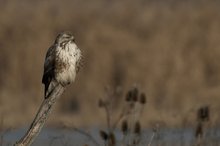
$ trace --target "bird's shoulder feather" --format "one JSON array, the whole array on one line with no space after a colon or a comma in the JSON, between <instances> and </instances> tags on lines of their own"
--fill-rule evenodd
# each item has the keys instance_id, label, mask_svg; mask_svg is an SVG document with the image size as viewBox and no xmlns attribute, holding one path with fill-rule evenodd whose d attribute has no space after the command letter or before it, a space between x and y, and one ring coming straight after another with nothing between
<instances>
[{"instance_id":1,"label":"bird's shoulder feather","mask_svg":"<svg viewBox=\"0 0 220 146\"><path fill-rule=\"evenodd\" d=\"M42 83L46 83L47 82L49 77L53 76L54 69L55 63L55 57L56 45L52 45L48 50L46 54L44 65L44 72L42 80Z\"/></svg>"}]
</instances>

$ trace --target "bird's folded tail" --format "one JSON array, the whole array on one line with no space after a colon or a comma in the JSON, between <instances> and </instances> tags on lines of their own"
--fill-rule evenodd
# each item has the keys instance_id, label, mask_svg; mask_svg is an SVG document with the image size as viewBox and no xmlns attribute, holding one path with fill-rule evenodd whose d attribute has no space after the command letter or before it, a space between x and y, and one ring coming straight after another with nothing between
<instances>
[{"instance_id":1,"label":"bird's folded tail","mask_svg":"<svg viewBox=\"0 0 220 146\"><path fill-rule=\"evenodd\" d=\"M57 85L58 84L57 81L53 80L47 84L45 84L45 99L47 99L53 91Z\"/></svg>"}]
</instances>

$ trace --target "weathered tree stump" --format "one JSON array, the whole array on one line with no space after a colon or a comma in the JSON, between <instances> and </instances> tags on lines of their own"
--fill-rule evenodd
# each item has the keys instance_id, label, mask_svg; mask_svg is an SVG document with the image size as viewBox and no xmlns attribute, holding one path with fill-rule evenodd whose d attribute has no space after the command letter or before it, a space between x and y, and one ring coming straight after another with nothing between
<instances>
[{"instance_id":1,"label":"weathered tree stump","mask_svg":"<svg viewBox=\"0 0 220 146\"><path fill-rule=\"evenodd\" d=\"M53 107L53 106L60 97L64 91L65 89L63 86L57 83L56 84L56 85L52 92L48 95L48 96L42 103L37 113L35 118L32 123L29 129L23 137L18 141L13 145L15 146L30 146L33 142L36 137L37 137L45 123L49 116Z\"/></svg>"}]
</instances>

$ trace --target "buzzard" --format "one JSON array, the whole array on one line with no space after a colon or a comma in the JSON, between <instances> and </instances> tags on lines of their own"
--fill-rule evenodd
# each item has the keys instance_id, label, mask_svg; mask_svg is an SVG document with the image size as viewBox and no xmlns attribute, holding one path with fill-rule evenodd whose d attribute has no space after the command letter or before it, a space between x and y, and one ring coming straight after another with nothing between
<instances>
[{"instance_id":1,"label":"buzzard","mask_svg":"<svg viewBox=\"0 0 220 146\"><path fill-rule=\"evenodd\" d=\"M54 88L57 83L60 84L65 87L66 86L74 81L75 79L76 74L79 70L81 65L80 61L82 57L80 49L79 49L75 43L75 39L73 35L71 33L67 32L62 32L56 37L55 41L52 46L48 49L45 60L44 67L44 71L43 75L42 82L45 86L45 100L50 94Z\"/></svg>"}]
</instances>

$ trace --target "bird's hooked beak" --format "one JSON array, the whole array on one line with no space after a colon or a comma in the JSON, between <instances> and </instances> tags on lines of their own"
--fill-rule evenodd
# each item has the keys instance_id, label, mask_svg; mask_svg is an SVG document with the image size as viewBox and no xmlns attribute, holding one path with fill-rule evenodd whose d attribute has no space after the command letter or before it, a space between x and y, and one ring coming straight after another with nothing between
<instances>
[{"instance_id":1,"label":"bird's hooked beak","mask_svg":"<svg viewBox=\"0 0 220 146\"><path fill-rule=\"evenodd\" d=\"M71 36L71 41L75 42L75 40L74 36Z\"/></svg>"}]
</instances>

